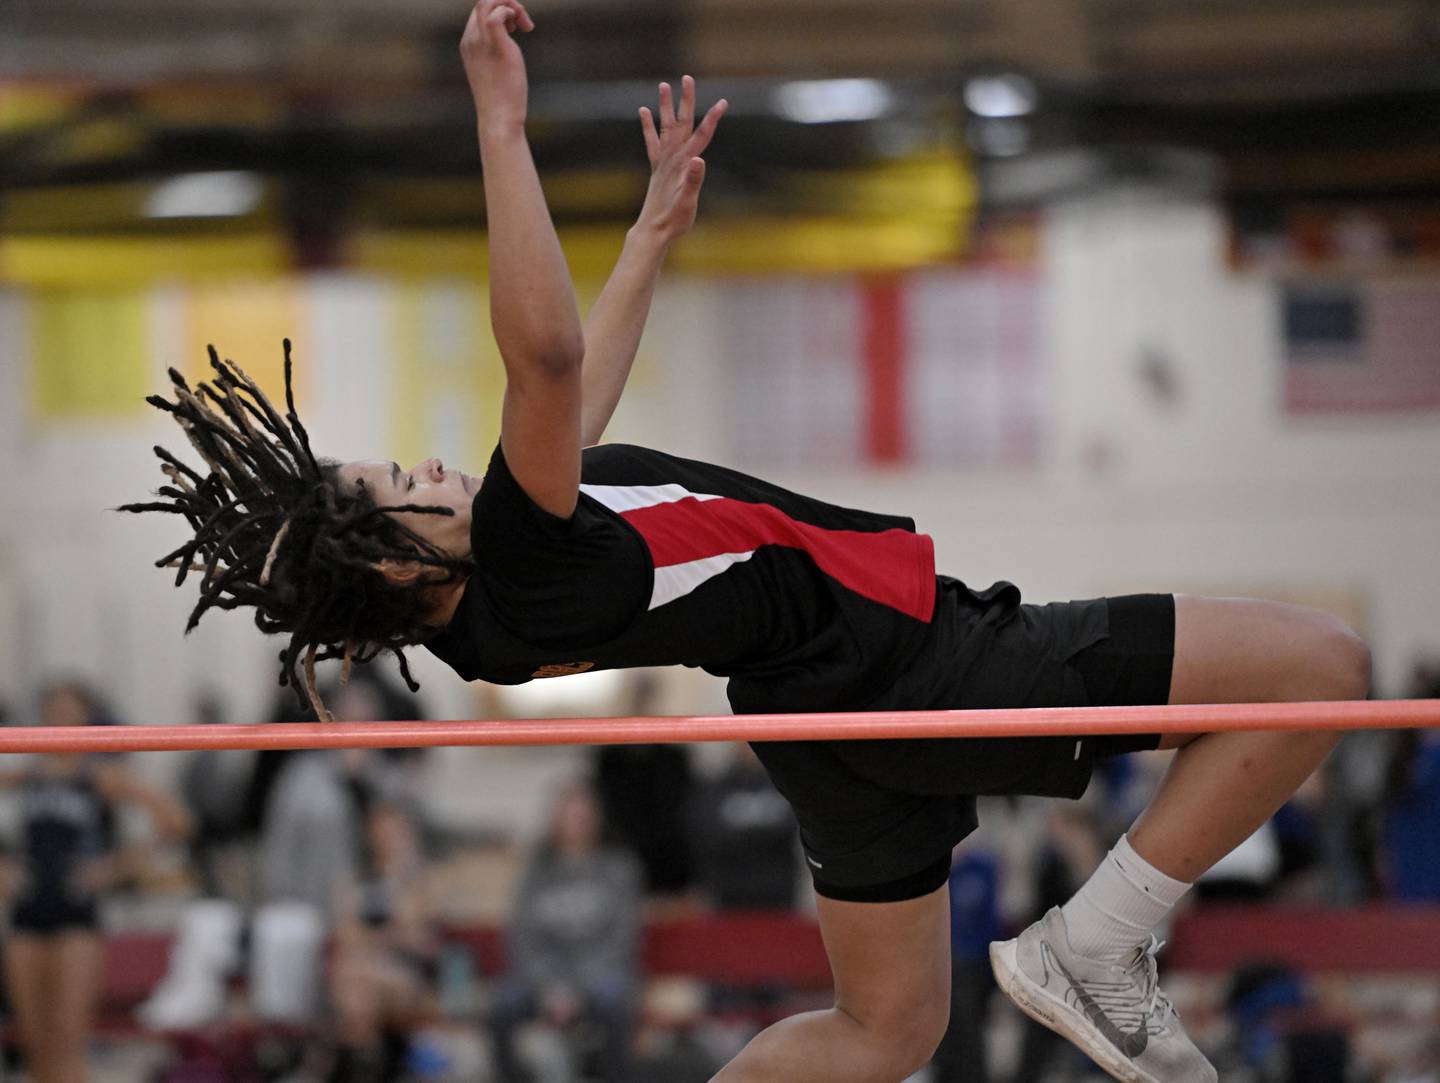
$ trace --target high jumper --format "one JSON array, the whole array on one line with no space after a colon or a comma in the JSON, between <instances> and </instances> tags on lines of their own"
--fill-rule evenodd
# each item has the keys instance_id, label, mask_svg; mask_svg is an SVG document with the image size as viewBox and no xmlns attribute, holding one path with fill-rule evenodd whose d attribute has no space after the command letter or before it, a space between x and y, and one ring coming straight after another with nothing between
<instances>
[{"instance_id":1,"label":"high jumper","mask_svg":"<svg viewBox=\"0 0 1440 1083\"><path fill-rule=\"evenodd\" d=\"M383 461L337 463L317 457L292 402L288 345L283 413L235 366L213 357L214 379L191 388L173 371L174 397L150 400L176 417L207 466L204 472L157 448L169 480L155 501L128 507L183 515L194 536L160 562L202 572L192 624L209 608L253 607L262 630L288 635L280 678L303 686L323 719L313 675L318 658L361 661L421 644L465 678L511 684L595 668L685 664L725 677L736 714L1329 701L1364 699L1371 679L1368 648L1344 623L1315 610L1263 601L1157 594L1035 606L1005 581L979 591L935 571L932 543L909 518L836 507L725 468L638 447L599 443L625 384L668 247L692 227L705 172L704 154L726 109L720 100L695 124L695 82L660 86L658 112L640 111L653 176L612 276L583 326L526 140L527 77L516 35L535 27L521 0L481 0L471 12L460 47L475 105L489 223L491 323L506 374L500 441L483 476L445 467L432 457L408 469ZM1097 759L1144 748L1178 750L1151 802L1075 897L990 953L1002 989L1027 1013L1074 1041L1117 1079L1164 1083L1216 1080L1157 983L1155 930L1197 877L1256 830L1327 757L1339 733L1291 728L1284 731L756 742L755 749L797 816L835 986L834 1007L790 1017L761 1032L716 1078L721 1083L902 1080L929 1060L949 1021L950 962L946 879L952 847L975 827L978 794L1081 795Z\"/></svg>"}]
</instances>

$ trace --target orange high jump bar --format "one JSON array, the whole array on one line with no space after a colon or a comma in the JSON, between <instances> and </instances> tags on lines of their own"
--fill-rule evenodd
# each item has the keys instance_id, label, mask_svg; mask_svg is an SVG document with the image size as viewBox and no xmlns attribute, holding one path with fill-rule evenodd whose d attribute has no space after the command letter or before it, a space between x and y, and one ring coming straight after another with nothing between
<instances>
[{"instance_id":1,"label":"orange high jump bar","mask_svg":"<svg viewBox=\"0 0 1440 1083\"><path fill-rule=\"evenodd\" d=\"M675 743L733 741L860 740L890 738L1069 736L1161 732L1186 733L1244 730L1331 730L1440 727L1440 700L1009 709L958 711L900 711L665 717L570 718L479 721L342 722L295 724L140 725L0 728L0 753L163 751L214 749L285 749Z\"/></svg>"}]
</instances>

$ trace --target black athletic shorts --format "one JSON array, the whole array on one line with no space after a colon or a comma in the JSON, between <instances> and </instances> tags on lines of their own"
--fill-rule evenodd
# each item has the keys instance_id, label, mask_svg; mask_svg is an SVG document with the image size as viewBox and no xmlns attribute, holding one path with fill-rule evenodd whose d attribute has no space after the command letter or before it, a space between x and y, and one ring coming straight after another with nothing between
<instances>
[{"instance_id":1,"label":"black athletic shorts","mask_svg":"<svg viewBox=\"0 0 1440 1083\"><path fill-rule=\"evenodd\" d=\"M1086 790L1096 758L1157 747L1159 734L1118 736L756 743L755 749L797 815L806 859L819 894L849 901L897 901L930 893L946 881L952 848L977 826L976 795L1033 795L1078 798ZM919 658L893 686L863 709L944 709L1163 704L1168 702L1174 647L1174 603L1171 595L1139 595L1044 605L1012 605L1000 617L977 606L978 595L942 576L932 632Z\"/></svg>"},{"instance_id":2,"label":"black athletic shorts","mask_svg":"<svg viewBox=\"0 0 1440 1083\"><path fill-rule=\"evenodd\" d=\"M11 931L17 934L25 933L38 936L50 936L77 931L93 931L99 928L99 915L97 903L92 899L74 899L68 893L57 891L27 892L14 903L10 918Z\"/></svg>"}]
</instances>

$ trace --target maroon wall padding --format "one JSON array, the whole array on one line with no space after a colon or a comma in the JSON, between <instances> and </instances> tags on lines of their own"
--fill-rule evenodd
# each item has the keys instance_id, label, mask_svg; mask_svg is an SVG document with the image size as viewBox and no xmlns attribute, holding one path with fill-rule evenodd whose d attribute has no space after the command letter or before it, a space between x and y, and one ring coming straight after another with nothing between
<instances>
[{"instance_id":1,"label":"maroon wall padding","mask_svg":"<svg viewBox=\"0 0 1440 1083\"><path fill-rule=\"evenodd\" d=\"M1423 973L1440 974L1440 906L1373 906L1349 910L1214 905L1192 907L1178 916L1163 960L1169 969L1227 973L1245 963L1263 960L1287 963L1305 971ZM652 922L645 930L643 948L644 969L652 976L683 975L707 981L745 985L774 983L798 989L828 989L832 978L817 924L809 917L772 913L739 913ZM127 1008L144 999L164 975L168 960L170 937L163 934L126 934L107 938L103 1001L110 1008ZM492 926L448 929L444 938L470 948L481 974L491 978L504 971L504 935Z\"/></svg>"},{"instance_id":2,"label":"maroon wall padding","mask_svg":"<svg viewBox=\"0 0 1440 1083\"><path fill-rule=\"evenodd\" d=\"M1430 973L1440 975L1440 905L1374 906L1346 909L1233 906L1209 906L1190 908L1177 917L1170 942L1162 957L1170 969L1228 972L1249 961L1268 960L1287 963L1305 971Z\"/></svg>"}]
</instances>

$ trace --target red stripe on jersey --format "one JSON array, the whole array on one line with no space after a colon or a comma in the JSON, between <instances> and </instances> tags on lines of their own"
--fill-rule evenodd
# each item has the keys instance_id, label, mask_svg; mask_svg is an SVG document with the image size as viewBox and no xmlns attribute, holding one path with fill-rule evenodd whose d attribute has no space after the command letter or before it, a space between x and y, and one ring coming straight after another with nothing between
<instances>
[{"instance_id":1,"label":"red stripe on jersey","mask_svg":"<svg viewBox=\"0 0 1440 1083\"><path fill-rule=\"evenodd\" d=\"M692 497L623 512L623 517L636 528L648 545L657 568L726 554L748 552L769 544L805 551L821 570L853 592L927 623L933 615L935 589L933 542L928 536L897 529L873 532L824 529L792 519L773 506L724 498L701 501Z\"/></svg>"}]
</instances>

